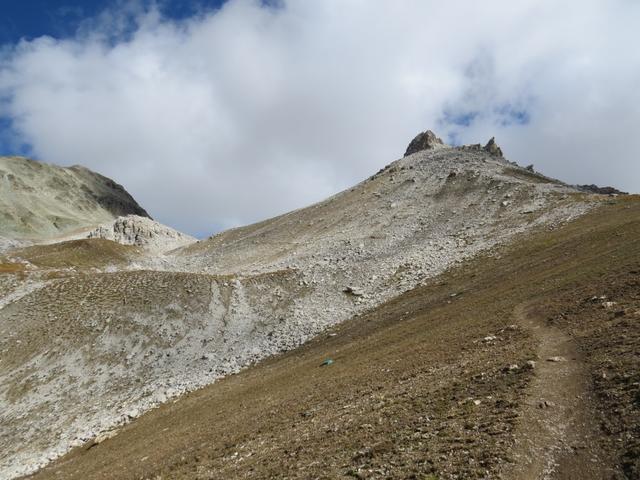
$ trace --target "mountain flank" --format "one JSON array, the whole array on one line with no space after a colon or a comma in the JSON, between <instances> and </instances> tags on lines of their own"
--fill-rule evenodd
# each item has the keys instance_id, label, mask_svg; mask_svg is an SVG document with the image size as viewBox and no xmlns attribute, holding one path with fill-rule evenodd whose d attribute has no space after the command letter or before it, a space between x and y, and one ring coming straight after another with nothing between
<instances>
[{"instance_id":1,"label":"mountain flank","mask_svg":"<svg viewBox=\"0 0 640 480\"><path fill-rule=\"evenodd\" d=\"M256 224L226 231L199 242L140 215L112 217L61 243L50 237L31 246L10 249L0 257L0 474L9 479L33 473L75 448L68 459L52 467L63 478L149 478L320 477L393 478L525 478L540 465L528 459L543 458L542 470L560 462L559 454L583 439L590 445L601 436L566 413L574 410L588 416L604 408L587 393L596 391L591 378L593 367L572 336L590 333L548 324L538 311L558 301L558 309L574 302L551 295L584 290L602 265L625 267L635 250L620 242L619 258L600 258L602 242L586 242L605 209L617 223L597 232L601 240L618 228L629 239L635 224L635 199L585 192L507 160L494 138L484 145L449 146L428 131L418 136L407 154L356 185L321 202ZM625 471L621 459L634 445L623 440L620 448L598 444L592 455L608 473ZM193 414L174 413L182 426L164 424L160 430L135 430L136 425L163 424L151 410L167 411L170 399L193 410ZM603 292L590 305L600 313L615 310L614 292ZM140 431L115 457L101 456L127 431ZM548 435L546 417L563 426L567 440L559 443ZM532 403L559 407L545 416L525 407ZM544 450L527 451L528 438L539 438ZM617 351L621 361L633 363L626 348ZM212 404L200 396L210 389L218 400ZM188 399L204 399L209 415ZM545 359L581 357L575 364ZM560 371L572 384L553 383ZM599 350L603 356L614 351L609 343ZM247 388L232 390L238 377ZM305 357L313 344L322 350ZM619 326L633 335L633 324ZM546 387L550 395L537 401ZM207 425L215 426L216 442ZM191 449L199 452L193 464Z\"/></svg>"},{"instance_id":2,"label":"mountain flank","mask_svg":"<svg viewBox=\"0 0 640 480\"><path fill-rule=\"evenodd\" d=\"M123 187L112 180L81 166L65 168L47 164L22 157L0 157L0 251L13 247L90 238L103 238L127 245L135 245L157 254L196 242L194 238L154 221L149 215Z\"/></svg>"},{"instance_id":3,"label":"mountain flank","mask_svg":"<svg viewBox=\"0 0 640 480\"><path fill-rule=\"evenodd\" d=\"M169 478L174 479L282 478L301 479L313 478L538 479L637 479L640 474L640 408L637 402L640 362L637 352L640 347L640 243L640 197L608 200L576 221L551 229L542 229L496 251L476 257L430 279L426 283L323 333L298 349L280 355L150 412L116 434L107 434L76 449L32 478L37 479Z\"/></svg>"},{"instance_id":4,"label":"mountain flank","mask_svg":"<svg viewBox=\"0 0 640 480\"><path fill-rule=\"evenodd\" d=\"M114 219L120 216L132 214L150 218L148 214L123 187L110 179L81 166L74 166L66 168L51 165L21 157L0 157L0 235L8 240L29 240L34 241L60 236Z\"/></svg>"}]
</instances>

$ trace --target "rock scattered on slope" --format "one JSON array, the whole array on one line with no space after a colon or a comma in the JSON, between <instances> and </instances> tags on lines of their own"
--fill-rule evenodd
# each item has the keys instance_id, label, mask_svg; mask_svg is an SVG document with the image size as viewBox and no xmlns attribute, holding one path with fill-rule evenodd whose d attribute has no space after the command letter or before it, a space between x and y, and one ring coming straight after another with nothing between
<instances>
[{"instance_id":1,"label":"rock scattered on slope","mask_svg":"<svg viewBox=\"0 0 640 480\"><path fill-rule=\"evenodd\" d=\"M364 295L364 292L360 289L356 287L350 286L348 286L343 289L343 292L351 295L359 297Z\"/></svg>"},{"instance_id":2,"label":"rock scattered on slope","mask_svg":"<svg viewBox=\"0 0 640 480\"><path fill-rule=\"evenodd\" d=\"M187 245L196 241L196 239L190 236L148 218L135 215L130 215L122 217L118 217L115 221L104 224L89 233L87 238L100 238L114 241L126 245L133 245L160 252L169 251Z\"/></svg>"},{"instance_id":3,"label":"rock scattered on slope","mask_svg":"<svg viewBox=\"0 0 640 480\"><path fill-rule=\"evenodd\" d=\"M547 357L547 361L556 363L561 362L565 362L566 360L566 358L562 356L553 356L548 358Z\"/></svg>"}]
</instances>

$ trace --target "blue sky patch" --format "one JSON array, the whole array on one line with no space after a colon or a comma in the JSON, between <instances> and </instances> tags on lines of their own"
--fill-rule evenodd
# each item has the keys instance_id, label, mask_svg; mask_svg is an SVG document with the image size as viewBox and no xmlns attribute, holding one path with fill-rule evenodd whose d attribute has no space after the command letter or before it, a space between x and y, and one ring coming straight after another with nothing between
<instances>
[{"instance_id":1,"label":"blue sky patch","mask_svg":"<svg viewBox=\"0 0 640 480\"><path fill-rule=\"evenodd\" d=\"M50 36L56 38L66 38L74 36L83 21L97 16L107 9L125 6L131 6L132 2L120 0L5 0L0 2L0 45L16 43L22 39L30 40L42 36ZM143 8L147 8L155 4L166 18L177 20L188 18L202 11L217 9L224 4L226 0L159 0L155 2L148 0L140 0L138 4ZM277 0L264 0L267 5L278 4Z\"/></svg>"},{"instance_id":2,"label":"blue sky patch","mask_svg":"<svg viewBox=\"0 0 640 480\"><path fill-rule=\"evenodd\" d=\"M521 108L516 108L509 104L496 108L495 112L499 119L500 126L523 125L527 125L531 119L530 113L528 110Z\"/></svg>"},{"instance_id":3,"label":"blue sky patch","mask_svg":"<svg viewBox=\"0 0 640 480\"><path fill-rule=\"evenodd\" d=\"M441 122L447 125L452 125L466 127L470 126L479 114L480 113L476 111L460 112L454 112L447 110L445 110L442 117Z\"/></svg>"},{"instance_id":4,"label":"blue sky patch","mask_svg":"<svg viewBox=\"0 0 640 480\"><path fill-rule=\"evenodd\" d=\"M529 124L531 120L531 111L525 108L517 107L510 103L491 108L489 112L471 111L457 111L453 109L445 109L437 124L444 129L453 129L453 133L448 134L448 140L450 144L456 145L458 136L456 132L469 127L475 122L483 121L487 119L492 119L494 123L502 127L511 126L521 126Z\"/></svg>"},{"instance_id":5,"label":"blue sky patch","mask_svg":"<svg viewBox=\"0 0 640 480\"><path fill-rule=\"evenodd\" d=\"M12 126L12 120L8 117L4 116L0 116L0 156L15 156L13 155L33 157L32 147L26 143L18 141Z\"/></svg>"}]
</instances>

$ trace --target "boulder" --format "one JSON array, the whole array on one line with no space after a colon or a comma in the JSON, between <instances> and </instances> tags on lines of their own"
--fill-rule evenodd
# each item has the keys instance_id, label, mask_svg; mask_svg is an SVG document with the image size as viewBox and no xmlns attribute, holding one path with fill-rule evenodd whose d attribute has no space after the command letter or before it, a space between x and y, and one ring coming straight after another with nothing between
<instances>
[{"instance_id":1,"label":"boulder","mask_svg":"<svg viewBox=\"0 0 640 480\"><path fill-rule=\"evenodd\" d=\"M364 295L364 292L360 289L356 287L352 286L348 286L343 289L344 294L345 293L353 296L360 297Z\"/></svg>"},{"instance_id":2,"label":"boulder","mask_svg":"<svg viewBox=\"0 0 640 480\"><path fill-rule=\"evenodd\" d=\"M134 245L159 252L167 251L192 243L197 239L154 221L153 219L133 215L122 217L118 217L112 222L101 225L87 234L87 238L100 238L114 241L126 245Z\"/></svg>"},{"instance_id":3,"label":"boulder","mask_svg":"<svg viewBox=\"0 0 640 480\"><path fill-rule=\"evenodd\" d=\"M554 363L561 362L565 362L566 360L566 358L562 356L553 356L546 359L550 362L556 362Z\"/></svg>"}]
</instances>

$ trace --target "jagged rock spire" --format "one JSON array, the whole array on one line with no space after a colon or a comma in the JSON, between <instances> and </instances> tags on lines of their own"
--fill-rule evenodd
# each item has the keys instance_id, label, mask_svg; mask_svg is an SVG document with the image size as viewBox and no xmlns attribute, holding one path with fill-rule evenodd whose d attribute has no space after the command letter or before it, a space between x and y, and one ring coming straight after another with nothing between
<instances>
[{"instance_id":1,"label":"jagged rock spire","mask_svg":"<svg viewBox=\"0 0 640 480\"><path fill-rule=\"evenodd\" d=\"M501 157L503 156L503 153L501 149L495 141L495 137L491 137L491 138L488 142L483 148L483 150L489 153L489 154Z\"/></svg>"}]
</instances>

